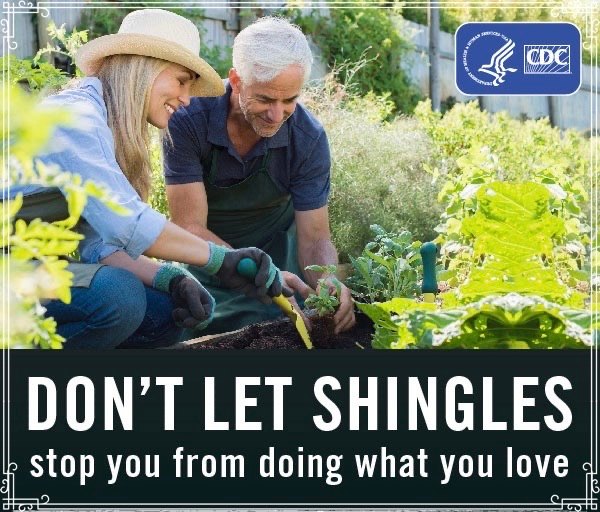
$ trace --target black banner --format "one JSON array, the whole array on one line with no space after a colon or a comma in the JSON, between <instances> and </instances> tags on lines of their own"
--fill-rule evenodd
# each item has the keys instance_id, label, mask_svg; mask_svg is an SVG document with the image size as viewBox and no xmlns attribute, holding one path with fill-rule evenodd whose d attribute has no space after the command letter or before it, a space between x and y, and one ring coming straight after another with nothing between
<instances>
[{"instance_id":1,"label":"black banner","mask_svg":"<svg viewBox=\"0 0 600 512\"><path fill-rule=\"evenodd\" d=\"M589 351L324 351L302 352L272 351L148 351L63 352L12 351L9 356L5 440L5 459L11 463L8 478L13 508L31 499L49 507L154 506L348 507L352 506L470 508L483 505L516 508L555 507L568 497L581 503L587 499L593 437Z\"/></svg>"}]
</instances>

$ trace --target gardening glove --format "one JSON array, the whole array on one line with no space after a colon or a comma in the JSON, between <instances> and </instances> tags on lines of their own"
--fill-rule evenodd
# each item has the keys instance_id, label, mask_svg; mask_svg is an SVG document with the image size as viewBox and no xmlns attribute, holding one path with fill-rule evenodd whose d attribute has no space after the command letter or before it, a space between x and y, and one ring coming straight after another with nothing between
<instances>
[{"instance_id":1,"label":"gardening glove","mask_svg":"<svg viewBox=\"0 0 600 512\"><path fill-rule=\"evenodd\" d=\"M225 287L244 294L265 304L272 303L271 297L283 294L288 297L293 295L293 291L283 285L280 271L272 262L270 256L261 250L256 248L229 249L209 242L210 253L209 260L206 265L200 268L205 272L218 278L221 285ZM255 278L251 280L239 274L237 270L237 266L242 258L250 258L256 263L258 270Z\"/></svg>"},{"instance_id":2,"label":"gardening glove","mask_svg":"<svg viewBox=\"0 0 600 512\"><path fill-rule=\"evenodd\" d=\"M170 294L175 306L171 314L177 326L198 330L204 329L212 320L215 307L215 300L201 284L184 268L170 264L163 264L154 278L153 287L159 290Z\"/></svg>"}]
</instances>

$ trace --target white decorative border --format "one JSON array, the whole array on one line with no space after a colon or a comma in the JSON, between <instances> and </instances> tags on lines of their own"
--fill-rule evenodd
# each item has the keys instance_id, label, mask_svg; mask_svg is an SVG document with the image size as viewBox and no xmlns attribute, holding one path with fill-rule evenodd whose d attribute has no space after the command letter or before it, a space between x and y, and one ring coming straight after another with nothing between
<instances>
[{"instance_id":1,"label":"white decorative border","mask_svg":"<svg viewBox=\"0 0 600 512\"><path fill-rule=\"evenodd\" d=\"M585 498L561 498L557 495L553 495L550 501L554 504L558 504L561 506L561 510L566 510L579 512L583 510L589 510L593 511L598 510L598 498L594 496L599 493L597 473L592 470L591 463L587 462L583 464L583 469L586 470L586 494ZM585 505L586 509L581 507Z\"/></svg>"},{"instance_id":2,"label":"white decorative border","mask_svg":"<svg viewBox=\"0 0 600 512\"><path fill-rule=\"evenodd\" d=\"M283 2L279 0L267 0L259 2L255 0L226 1L222 0L167 2L160 1L143 3L131 1L89 3L82 1L40 1L36 3L21 0L3 2L3 16L0 22L3 46L3 55L7 55L18 47L14 37L14 15L39 13L44 19L50 16L50 9L65 9L77 7L100 9L111 9L126 6L130 8L145 8L152 2L152 7L185 7L190 8L233 7L281 7ZM583 465L586 477L586 495L582 498L561 498L556 494L551 496L549 503L527 504L531 507L541 507L579 512L589 510L598 510L598 445L597 441L598 427L598 347L593 345L590 349L590 420L591 424L590 443L590 461ZM51 499L45 494L38 498L15 498L14 472L17 468L16 463L10 461L10 349L2 350L2 387L3 391L2 430L2 484L0 488L0 495L3 499L3 510L45 510L54 510L49 504ZM600 7L595 0L573 0L565 10L561 2L552 2L551 16L558 17L566 13L585 13L585 23L583 38L583 47L591 51L590 131L594 134L594 125L599 131L598 116L598 56L595 46L600 26ZM10 316L8 307L9 293L9 273L6 266L3 270L3 282L7 284L7 289L3 290L2 311L3 338L8 340ZM596 145L590 144L591 157L590 170L590 190L596 190L599 157ZM357 5L351 0L334 0L329 3L309 0L310 7L342 8ZM2 98L5 115L3 121L4 134L8 132L10 100L8 88L4 88ZM2 169L4 183L8 182L9 149L7 140L3 140ZM596 220L598 213L598 199L597 192L591 199L592 211L592 233L597 229ZM231 506L203 503L185 503L177 506L199 506L230 510ZM463 1L441 1L433 3L439 7L460 7L464 5ZM428 7L429 1L409 0L403 3L405 7ZM453 503L448 505L460 505L476 507L471 510L489 510L478 503ZM125 504L87 503L87 508L112 507ZM285 505L299 507L319 505L326 507L330 505L317 503L290 503ZM512 8L526 8L536 6L523 1L523 5L511 5ZM239 506L253 506L278 505L265 503L246 503ZM487 3L470 2L471 7L490 7ZM335 505L353 507L370 504L340 503ZM518 504L504 503L484 505L497 506L509 506ZM7 204L3 201L3 216L8 214ZM172 504L139 504L168 507ZM404 504L378 504L378 506L395 506ZM598 310L598 304L591 304L590 308ZM447 504L432 503L433 507ZM372 8L379 8L375 1Z\"/></svg>"},{"instance_id":3,"label":"white decorative border","mask_svg":"<svg viewBox=\"0 0 600 512\"><path fill-rule=\"evenodd\" d=\"M23 0L17 2L9 1L3 1L3 13L7 18L3 17L1 21L2 25L3 41L3 55L7 55L9 51L13 51L17 49L17 43L14 39L14 20L15 14L38 14L47 19L50 15L48 8L40 6L44 2L38 2L37 5Z\"/></svg>"},{"instance_id":4,"label":"white decorative border","mask_svg":"<svg viewBox=\"0 0 600 512\"><path fill-rule=\"evenodd\" d=\"M10 511L15 510L23 511L40 510L39 507L49 503L50 501L48 495L43 495L39 498L15 498L14 485L14 472L17 468L17 464L13 462L9 462L6 472L3 472L2 487L0 487L0 493L7 496L3 501L2 510Z\"/></svg>"}]
</instances>

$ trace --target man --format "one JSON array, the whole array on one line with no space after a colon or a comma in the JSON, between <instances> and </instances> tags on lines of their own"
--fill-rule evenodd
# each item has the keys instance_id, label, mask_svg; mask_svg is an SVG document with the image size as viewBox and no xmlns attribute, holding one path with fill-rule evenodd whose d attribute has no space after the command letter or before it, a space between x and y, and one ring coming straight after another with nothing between
<instances>
[{"instance_id":1,"label":"man","mask_svg":"<svg viewBox=\"0 0 600 512\"><path fill-rule=\"evenodd\" d=\"M287 285L305 298L310 289L297 276L303 276L314 289L321 277L333 293L335 288L332 276L302 271L308 265L337 264L337 252L331 241L327 204L330 185L330 158L327 138L322 125L298 101L303 86L310 74L312 55L306 39L300 30L283 19L267 17L258 20L240 32L233 44L233 67L229 72L225 95L217 98L192 98L189 107L180 106L172 116L169 125L172 143L165 143L165 181L172 222L205 239L230 247L256 246L270 254L275 265L282 269ZM227 331L276 316L280 313L275 306L257 308L252 302L218 287L218 283L192 269L215 297L218 305L210 329L214 332ZM352 298L348 289L342 285L339 308L334 318L337 333L349 328L355 323Z\"/></svg>"}]
</instances>

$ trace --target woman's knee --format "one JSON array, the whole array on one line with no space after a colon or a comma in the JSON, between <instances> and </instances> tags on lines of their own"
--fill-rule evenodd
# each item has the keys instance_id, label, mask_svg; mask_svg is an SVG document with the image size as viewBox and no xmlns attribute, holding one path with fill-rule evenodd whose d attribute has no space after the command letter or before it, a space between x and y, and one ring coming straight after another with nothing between
<instances>
[{"instance_id":1,"label":"woman's knee","mask_svg":"<svg viewBox=\"0 0 600 512\"><path fill-rule=\"evenodd\" d=\"M91 288L96 296L97 300L97 306L93 316L96 327L113 327L123 333L123 340L136 330L142 323L146 309L146 295L144 286L140 279L130 272L119 268L104 266L97 272L91 284Z\"/></svg>"},{"instance_id":2,"label":"woman's knee","mask_svg":"<svg viewBox=\"0 0 600 512\"><path fill-rule=\"evenodd\" d=\"M50 317L57 308L58 332L66 338L64 348L96 348L103 349L114 348L136 331L143 321L146 308L146 298L144 286L140 280L129 271L105 265L98 270L87 288L80 287L72 288L72 304L49 308Z\"/></svg>"},{"instance_id":3,"label":"woman's knee","mask_svg":"<svg viewBox=\"0 0 600 512\"><path fill-rule=\"evenodd\" d=\"M170 295L148 287L145 288L147 305L144 319L137 331L123 343L118 348L157 348L171 345L179 341L182 333L182 328L178 327L173 320L172 313L175 306Z\"/></svg>"}]
</instances>

